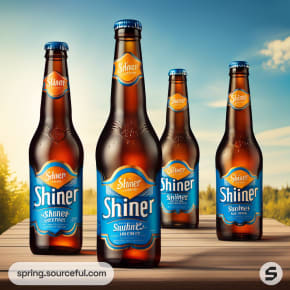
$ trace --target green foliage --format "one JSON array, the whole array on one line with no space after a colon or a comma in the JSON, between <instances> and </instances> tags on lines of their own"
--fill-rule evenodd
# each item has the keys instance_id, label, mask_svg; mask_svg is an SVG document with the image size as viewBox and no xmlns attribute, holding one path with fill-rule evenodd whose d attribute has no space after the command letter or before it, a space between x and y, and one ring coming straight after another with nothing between
<instances>
[{"instance_id":1,"label":"green foliage","mask_svg":"<svg viewBox=\"0 0 290 290\"><path fill-rule=\"evenodd\" d=\"M207 189L203 191L200 191L199 195L200 201L200 214L215 214L216 212L216 206L215 189L209 185L208 185Z\"/></svg>"},{"instance_id":2,"label":"green foliage","mask_svg":"<svg viewBox=\"0 0 290 290\"><path fill-rule=\"evenodd\" d=\"M92 189L85 189L83 193L83 214L86 215L96 215L96 203L97 205L96 196L96 190Z\"/></svg>"},{"instance_id":3,"label":"green foliage","mask_svg":"<svg viewBox=\"0 0 290 290\"><path fill-rule=\"evenodd\" d=\"M18 182L14 174L10 172L8 159L6 154L5 154L3 146L0 143L0 222L0 234L4 231L11 226L28 217L29 213L29 201L28 188L27 184L21 183Z\"/></svg>"},{"instance_id":4,"label":"green foliage","mask_svg":"<svg viewBox=\"0 0 290 290\"><path fill-rule=\"evenodd\" d=\"M290 225L290 188L287 186L279 190L273 188L269 186L265 186L263 195L264 201L264 216L266 217L270 217L278 220L288 225Z\"/></svg>"}]
</instances>

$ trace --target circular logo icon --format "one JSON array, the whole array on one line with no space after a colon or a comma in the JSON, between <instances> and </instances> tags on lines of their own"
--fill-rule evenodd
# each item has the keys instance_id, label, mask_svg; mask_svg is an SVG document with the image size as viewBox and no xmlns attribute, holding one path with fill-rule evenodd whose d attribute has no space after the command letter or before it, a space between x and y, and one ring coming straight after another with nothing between
<instances>
[{"instance_id":1,"label":"circular logo icon","mask_svg":"<svg viewBox=\"0 0 290 290\"><path fill-rule=\"evenodd\" d=\"M283 271L280 265L274 262L267 262L261 266L259 274L260 276L261 281L265 284L271 286L277 285L281 280L283 276Z\"/></svg>"}]
</instances>

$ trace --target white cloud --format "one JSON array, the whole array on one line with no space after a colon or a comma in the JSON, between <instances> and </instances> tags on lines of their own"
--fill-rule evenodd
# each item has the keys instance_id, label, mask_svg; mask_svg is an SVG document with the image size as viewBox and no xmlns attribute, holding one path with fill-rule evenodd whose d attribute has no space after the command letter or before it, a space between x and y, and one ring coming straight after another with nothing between
<instances>
[{"instance_id":1,"label":"white cloud","mask_svg":"<svg viewBox=\"0 0 290 290\"><path fill-rule=\"evenodd\" d=\"M227 100L224 98L223 100L219 100L211 102L210 101L207 105L210 107L217 108L225 108L227 104Z\"/></svg>"},{"instance_id":2,"label":"white cloud","mask_svg":"<svg viewBox=\"0 0 290 290\"><path fill-rule=\"evenodd\" d=\"M257 138L258 138L262 146L285 146L290 147L290 126L286 126L288 127L283 127L265 131L258 134L257 133Z\"/></svg>"},{"instance_id":3,"label":"white cloud","mask_svg":"<svg viewBox=\"0 0 290 290\"><path fill-rule=\"evenodd\" d=\"M261 50L260 53L265 56L269 57L270 59L263 64L265 68L270 68L275 69L279 68L283 71L287 70L286 69L286 66L290 65L290 36L289 36L283 40L275 40L270 42L266 44L266 48Z\"/></svg>"},{"instance_id":4,"label":"white cloud","mask_svg":"<svg viewBox=\"0 0 290 290\"><path fill-rule=\"evenodd\" d=\"M214 83L210 83L200 88L199 88L198 92L195 92L195 95L200 95L204 101L205 99L206 101L205 105L212 108L224 108L226 107L227 97L226 98L227 92L227 81L221 80L223 81L215 81Z\"/></svg>"}]
</instances>

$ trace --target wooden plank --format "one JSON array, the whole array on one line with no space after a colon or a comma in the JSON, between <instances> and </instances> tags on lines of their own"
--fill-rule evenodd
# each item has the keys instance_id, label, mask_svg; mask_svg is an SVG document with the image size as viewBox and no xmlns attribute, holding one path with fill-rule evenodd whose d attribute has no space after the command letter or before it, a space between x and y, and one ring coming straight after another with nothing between
<instances>
[{"instance_id":1,"label":"wooden plank","mask_svg":"<svg viewBox=\"0 0 290 290\"><path fill-rule=\"evenodd\" d=\"M211 282L232 282L249 281L253 283L259 283L258 271L261 265L269 261L274 261L280 264L284 271L284 281L290 285L290 228L272 219L264 219L264 236L262 241L246 242L232 242L218 241L215 232L215 216L201 216L200 229L162 229L162 259L159 267L154 269L128 269L116 268L114 282L111 284L119 288L126 282L136 286L142 281L155 284L173 282L166 287L171 290L177 281L186 286L186 281L194 283L204 283L198 285L204 285ZM0 285L7 283L7 271L10 265L18 261L63 261L70 262L74 261L91 262L97 261L96 254L96 216L84 216L84 239L83 250L80 255L70 256L42 255L33 255L29 248L29 223L28 219L12 227L0 236ZM137 286L139 290L144 289ZM235 286L235 290L240 288Z\"/></svg>"}]
</instances>

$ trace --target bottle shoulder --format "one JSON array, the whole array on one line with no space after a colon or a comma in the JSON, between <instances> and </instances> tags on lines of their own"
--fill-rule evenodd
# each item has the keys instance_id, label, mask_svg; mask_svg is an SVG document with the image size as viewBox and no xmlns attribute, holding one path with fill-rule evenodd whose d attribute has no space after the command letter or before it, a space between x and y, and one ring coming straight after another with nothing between
<instances>
[{"instance_id":1,"label":"bottle shoulder","mask_svg":"<svg viewBox=\"0 0 290 290\"><path fill-rule=\"evenodd\" d=\"M216 155L216 168L220 170L224 173L233 167L244 167L250 170L254 173L258 173L262 169L263 165L263 159L261 150L254 136L250 138L238 138L231 140L225 134L217 148Z\"/></svg>"},{"instance_id":2,"label":"bottle shoulder","mask_svg":"<svg viewBox=\"0 0 290 290\"><path fill-rule=\"evenodd\" d=\"M162 157L163 161L163 166L168 162L172 160L181 160L186 161L189 165L194 166L199 162L200 153L198 144L196 140L193 136L186 134L176 134L172 135L168 134L164 134L161 138Z\"/></svg>"},{"instance_id":3,"label":"bottle shoulder","mask_svg":"<svg viewBox=\"0 0 290 290\"><path fill-rule=\"evenodd\" d=\"M83 148L80 139L73 129L69 130L61 131L51 130L48 132L39 128L38 128L35 133L30 143L29 150L29 157L30 163L33 167L38 168L48 161L54 160L67 163L74 169L82 168L83 160Z\"/></svg>"},{"instance_id":4,"label":"bottle shoulder","mask_svg":"<svg viewBox=\"0 0 290 290\"><path fill-rule=\"evenodd\" d=\"M116 169L121 166L125 165L140 166L143 170L156 171L156 173L161 165L161 148L157 137L152 128L150 123L142 126L134 124L133 126L125 125L120 122L112 121L108 120L98 140L96 150L96 158L97 168L103 172L111 172L104 175L111 175L112 169Z\"/></svg>"},{"instance_id":5,"label":"bottle shoulder","mask_svg":"<svg viewBox=\"0 0 290 290\"><path fill-rule=\"evenodd\" d=\"M177 146L186 148L185 147L193 148L196 150L194 151L199 151L199 146L197 141L195 137L192 132L184 133L173 133L164 131L160 139L161 146L162 148L166 147L170 147L172 148Z\"/></svg>"},{"instance_id":6,"label":"bottle shoulder","mask_svg":"<svg viewBox=\"0 0 290 290\"><path fill-rule=\"evenodd\" d=\"M254 153L261 153L261 150L259 145L253 133L252 136L230 136L226 133L225 133L219 144L217 149L217 153L220 152L227 150L231 150L238 153L238 152L242 150L247 151Z\"/></svg>"}]
</instances>

